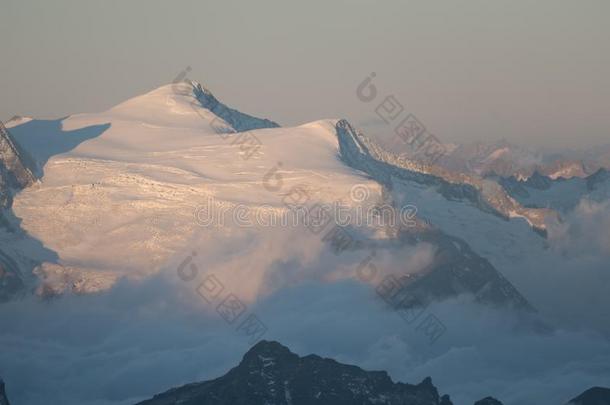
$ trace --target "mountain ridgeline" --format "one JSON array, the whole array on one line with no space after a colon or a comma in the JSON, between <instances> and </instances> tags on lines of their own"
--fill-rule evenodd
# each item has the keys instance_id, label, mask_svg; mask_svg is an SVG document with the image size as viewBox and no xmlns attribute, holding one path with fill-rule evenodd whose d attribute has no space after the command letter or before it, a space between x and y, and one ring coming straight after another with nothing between
<instances>
[{"instance_id":1,"label":"mountain ridgeline","mask_svg":"<svg viewBox=\"0 0 610 405\"><path fill-rule=\"evenodd\" d=\"M9 401L8 400L5 388L5 384L1 377L0 379L0 405L10 405Z\"/></svg>"},{"instance_id":2,"label":"mountain ridgeline","mask_svg":"<svg viewBox=\"0 0 610 405\"><path fill-rule=\"evenodd\" d=\"M14 140L4 124L0 121L0 231L16 235L20 233L18 227L14 223L11 209L14 195L21 190L33 184L36 180L37 169L33 160ZM0 246L0 303L10 300L24 289L25 285L21 271L13 256L5 250L5 246Z\"/></svg>"},{"instance_id":3,"label":"mountain ridgeline","mask_svg":"<svg viewBox=\"0 0 610 405\"><path fill-rule=\"evenodd\" d=\"M469 201L484 212L488 212L508 220L513 217L521 217L528 221L535 231L545 234L545 217L552 211L544 209L533 209L524 207L508 195L506 191L495 181L481 178L468 174L447 170L440 166L415 161L398 156L384 149L355 129L345 120L339 120L336 125L341 157L350 166L365 172L378 181L389 186L393 179L412 181L432 187L448 199L456 199Z\"/></svg>"},{"instance_id":4,"label":"mountain ridgeline","mask_svg":"<svg viewBox=\"0 0 610 405\"><path fill-rule=\"evenodd\" d=\"M12 138L4 124L0 122L0 207L9 209L14 193L34 183L36 179L36 167L32 159L19 146Z\"/></svg>"},{"instance_id":5,"label":"mountain ridgeline","mask_svg":"<svg viewBox=\"0 0 610 405\"><path fill-rule=\"evenodd\" d=\"M393 382L385 371L366 371L354 366L343 364L314 355L300 357L277 342L261 341L247 352L238 366L229 371L226 375L214 380L188 385L168 391L138 405L201 405L205 404L224 405L308 405L312 404L329 405L361 405L376 404L399 405L451 405L449 397L445 396L441 397L429 377L415 385Z\"/></svg>"},{"instance_id":6,"label":"mountain ridgeline","mask_svg":"<svg viewBox=\"0 0 610 405\"><path fill-rule=\"evenodd\" d=\"M233 127L236 132L240 132L265 128L278 128L280 125L270 120L255 117L231 108L222 103L206 88L199 83L194 81L188 81L193 87L193 94L202 106L221 118Z\"/></svg>"},{"instance_id":7,"label":"mountain ridgeline","mask_svg":"<svg viewBox=\"0 0 610 405\"><path fill-rule=\"evenodd\" d=\"M239 365L217 379L191 384L171 389L137 405L350 405L453 405L449 395L440 395L438 389L434 386L430 377L415 385L392 381L385 371L366 371L356 366L342 364L334 360L320 357L316 355L298 356L279 343L268 341L260 341L245 354ZM569 405L610 405L610 390L603 388L592 388L569 402ZM476 402L475 405L502 405L501 401L490 396Z\"/></svg>"}]
</instances>

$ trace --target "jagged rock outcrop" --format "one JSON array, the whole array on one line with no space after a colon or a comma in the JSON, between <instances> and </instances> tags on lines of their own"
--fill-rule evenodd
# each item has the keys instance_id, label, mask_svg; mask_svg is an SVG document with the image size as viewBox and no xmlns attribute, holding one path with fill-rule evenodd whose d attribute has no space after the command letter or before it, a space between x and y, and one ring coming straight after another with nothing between
<instances>
[{"instance_id":1,"label":"jagged rock outcrop","mask_svg":"<svg viewBox=\"0 0 610 405\"><path fill-rule=\"evenodd\" d=\"M537 171L535 171L531 176L524 179L517 178L516 176L507 177L499 177L497 181L501 184L508 194L518 199L525 199L531 196L527 189L542 190L548 190L553 184L554 180L549 177L542 175Z\"/></svg>"},{"instance_id":2,"label":"jagged rock outcrop","mask_svg":"<svg viewBox=\"0 0 610 405\"><path fill-rule=\"evenodd\" d=\"M0 227L13 232L14 230L8 219L14 194L35 182L37 170L33 160L19 146L12 138L5 126L0 121ZM24 282L18 266L13 258L0 247L0 302L6 302L24 289Z\"/></svg>"},{"instance_id":3,"label":"jagged rock outcrop","mask_svg":"<svg viewBox=\"0 0 610 405\"><path fill-rule=\"evenodd\" d=\"M490 396L475 402L475 404L473 405L504 405L500 401Z\"/></svg>"},{"instance_id":4,"label":"jagged rock outcrop","mask_svg":"<svg viewBox=\"0 0 610 405\"><path fill-rule=\"evenodd\" d=\"M415 182L434 187L444 196L449 199L456 199L467 200L480 209L506 219L514 217L521 217L527 220L536 232L545 233L545 218L552 210L525 208L507 194L501 185L492 180L473 176L469 174L451 171L440 166L427 164L410 160L385 150L356 130L345 120L339 120L336 125L341 158L349 165L366 173L383 184L391 185L393 178Z\"/></svg>"},{"instance_id":5,"label":"jagged rock outcrop","mask_svg":"<svg viewBox=\"0 0 610 405\"><path fill-rule=\"evenodd\" d=\"M272 128L279 127L279 124L267 119L263 119L251 116L231 108L222 103L206 88L199 83L194 81L190 81L193 87L194 94L201 106L209 110L228 123L238 132L264 128Z\"/></svg>"},{"instance_id":6,"label":"jagged rock outcrop","mask_svg":"<svg viewBox=\"0 0 610 405\"><path fill-rule=\"evenodd\" d=\"M173 389L140 403L140 405L168 405L172 404L191 405L211 404L218 405L263 405L267 404L282 405L371 405L375 404L398 405L451 405L448 395L441 399L429 376L417 385L394 383L385 371L366 371L354 366L341 364L331 359L325 359L315 355L300 357L277 342L261 341L247 352L239 365L220 378Z\"/></svg>"},{"instance_id":7,"label":"jagged rock outcrop","mask_svg":"<svg viewBox=\"0 0 610 405\"><path fill-rule=\"evenodd\" d=\"M603 168L586 177L559 178L555 179L536 172L531 177L520 179L516 177L498 178L498 182L503 186L507 193L521 204L528 207L548 207L561 212L566 212L575 208L584 197L596 201L603 201L608 199L610 195L610 172Z\"/></svg>"},{"instance_id":8,"label":"jagged rock outcrop","mask_svg":"<svg viewBox=\"0 0 610 405\"><path fill-rule=\"evenodd\" d=\"M36 167L33 161L19 146L12 138L4 125L0 121L0 208L9 208L12 201L13 193L26 187L35 182L36 178Z\"/></svg>"},{"instance_id":9,"label":"jagged rock outcrop","mask_svg":"<svg viewBox=\"0 0 610 405\"><path fill-rule=\"evenodd\" d=\"M453 405L452 401L450 400L450 396L448 395L443 395L440 400L439 405Z\"/></svg>"},{"instance_id":10,"label":"jagged rock outcrop","mask_svg":"<svg viewBox=\"0 0 610 405\"><path fill-rule=\"evenodd\" d=\"M610 180L610 171L609 171L601 167L598 171L591 175L586 178L587 189L590 191L594 190L600 183L606 182Z\"/></svg>"},{"instance_id":11,"label":"jagged rock outcrop","mask_svg":"<svg viewBox=\"0 0 610 405\"><path fill-rule=\"evenodd\" d=\"M566 405L610 405L610 388L594 387L587 390L578 396L569 401Z\"/></svg>"},{"instance_id":12,"label":"jagged rock outcrop","mask_svg":"<svg viewBox=\"0 0 610 405\"><path fill-rule=\"evenodd\" d=\"M411 269L405 270L404 275L397 271L394 275L400 285L400 293L385 300L396 309L423 307L434 301L438 301L462 295L471 295L479 303L500 307L508 307L529 312L536 312L526 298L486 259L477 254L465 241L447 234L416 218L416 226L391 230L403 243L413 246L423 242L436 246L436 253L431 263L416 273ZM448 198L459 198L471 200L480 208L488 212L496 213L492 200L485 200L482 193L474 185L460 182L464 179L457 174L454 182L447 181L441 176L427 173L436 169L419 163L401 160L395 162L385 156L385 152L356 133L347 121L338 121L337 126L341 156L349 165L364 171L384 184L390 184L392 176L437 187ZM392 201L386 201L390 206Z\"/></svg>"},{"instance_id":13,"label":"jagged rock outcrop","mask_svg":"<svg viewBox=\"0 0 610 405\"><path fill-rule=\"evenodd\" d=\"M497 271L489 261L475 253L465 241L436 230L431 230L412 234L405 234L401 236L409 243L427 242L436 246L437 250L432 262L421 271L414 274L408 273L400 278L401 290L390 302L395 306L424 306L435 300L441 300L463 294L468 294L474 296L477 302L498 307L508 307L529 312L536 312L534 308L528 301L501 273Z\"/></svg>"},{"instance_id":14,"label":"jagged rock outcrop","mask_svg":"<svg viewBox=\"0 0 610 405\"><path fill-rule=\"evenodd\" d=\"M10 405L7 397L5 389L5 384L1 377L0 380L0 405Z\"/></svg>"},{"instance_id":15,"label":"jagged rock outcrop","mask_svg":"<svg viewBox=\"0 0 610 405\"><path fill-rule=\"evenodd\" d=\"M136 405L201 405L205 404L222 405L374 405L453 405L449 395L440 396L430 377L425 378L421 383L414 385L397 382L395 384L384 371L366 371L358 367L339 363L334 360L312 355L300 357L278 342L260 341L245 354L239 365L220 378L171 389ZM593 387L564 405L610 405L610 388ZM474 405L502 405L502 402L491 395L474 403Z\"/></svg>"}]
</instances>

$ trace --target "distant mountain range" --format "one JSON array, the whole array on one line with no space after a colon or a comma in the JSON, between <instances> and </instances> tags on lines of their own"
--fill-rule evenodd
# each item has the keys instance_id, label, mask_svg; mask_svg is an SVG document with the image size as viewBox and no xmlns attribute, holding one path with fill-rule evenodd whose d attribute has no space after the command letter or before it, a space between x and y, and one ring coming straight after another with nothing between
<instances>
[{"instance_id":1,"label":"distant mountain range","mask_svg":"<svg viewBox=\"0 0 610 405\"><path fill-rule=\"evenodd\" d=\"M520 180L525 180L537 172L552 179L580 177L585 177L594 173L601 168L610 168L610 144L598 146L584 150L568 150L560 152L547 152L528 148L512 144L505 140L495 142L477 142L455 145L447 148L448 152L439 163L452 170L476 174L484 177L491 176L509 177L513 176Z\"/></svg>"}]
</instances>

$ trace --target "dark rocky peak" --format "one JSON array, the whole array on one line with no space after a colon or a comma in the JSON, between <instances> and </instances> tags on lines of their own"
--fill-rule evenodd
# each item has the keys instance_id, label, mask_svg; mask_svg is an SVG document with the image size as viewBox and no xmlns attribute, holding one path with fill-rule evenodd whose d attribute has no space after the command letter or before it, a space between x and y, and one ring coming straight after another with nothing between
<instances>
[{"instance_id":1,"label":"dark rocky peak","mask_svg":"<svg viewBox=\"0 0 610 405\"><path fill-rule=\"evenodd\" d=\"M552 183L552 179L549 177L542 174L536 169L533 174L525 181L525 184L530 187L542 190L545 190L551 187Z\"/></svg>"},{"instance_id":2,"label":"dark rocky peak","mask_svg":"<svg viewBox=\"0 0 610 405\"><path fill-rule=\"evenodd\" d=\"M575 398L570 401L565 405L610 405L610 388L594 387L587 390Z\"/></svg>"},{"instance_id":3,"label":"dark rocky peak","mask_svg":"<svg viewBox=\"0 0 610 405\"><path fill-rule=\"evenodd\" d=\"M443 395L440 400L439 405L453 405L452 401L450 400L450 396L448 395Z\"/></svg>"},{"instance_id":4,"label":"dark rocky peak","mask_svg":"<svg viewBox=\"0 0 610 405\"><path fill-rule=\"evenodd\" d=\"M10 175L10 186L16 188L24 188L36 181L37 166L31 156L21 148L19 144L15 141L4 124L0 121L0 165L4 171Z\"/></svg>"},{"instance_id":5,"label":"dark rocky peak","mask_svg":"<svg viewBox=\"0 0 610 405\"><path fill-rule=\"evenodd\" d=\"M280 125L270 120L254 117L231 108L222 103L215 97L211 91L195 81L189 81L193 88L193 93L203 108L207 109L225 121L234 128L236 132L240 132L265 128L276 128Z\"/></svg>"},{"instance_id":6,"label":"dark rocky peak","mask_svg":"<svg viewBox=\"0 0 610 405\"><path fill-rule=\"evenodd\" d=\"M277 342L261 341L248 351L239 365L223 376L214 380L189 385L173 389L141 403L141 405L167 405L179 403L185 405L213 404L218 405L261 405L265 404L284 405L370 405L382 403L388 405L451 405L448 396L441 399L429 376L419 384L394 383L385 371L367 371L355 366L343 364L314 355L300 357Z\"/></svg>"},{"instance_id":7,"label":"dark rocky peak","mask_svg":"<svg viewBox=\"0 0 610 405\"><path fill-rule=\"evenodd\" d=\"M504 405L500 401L490 396L475 402L475 404L473 405Z\"/></svg>"},{"instance_id":8,"label":"dark rocky peak","mask_svg":"<svg viewBox=\"0 0 610 405\"><path fill-rule=\"evenodd\" d=\"M5 388L5 384L1 377L0 379L0 405L9 405L9 402L6 393Z\"/></svg>"},{"instance_id":9,"label":"dark rocky peak","mask_svg":"<svg viewBox=\"0 0 610 405\"><path fill-rule=\"evenodd\" d=\"M586 178L587 190L594 190L598 184L605 182L610 180L610 171L604 168L601 168L591 175Z\"/></svg>"},{"instance_id":10,"label":"dark rocky peak","mask_svg":"<svg viewBox=\"0 0 610 405\"><path fill-rule=\"evenodd\" d=\"M298 356L294 354L286 347L275 341L270 341L262 340L257 343L245 354L242 362L247 360L251 358L263 356L270 356L280 358L290 357L291 358L298 358Z\"/></svg>"}]
</instances>

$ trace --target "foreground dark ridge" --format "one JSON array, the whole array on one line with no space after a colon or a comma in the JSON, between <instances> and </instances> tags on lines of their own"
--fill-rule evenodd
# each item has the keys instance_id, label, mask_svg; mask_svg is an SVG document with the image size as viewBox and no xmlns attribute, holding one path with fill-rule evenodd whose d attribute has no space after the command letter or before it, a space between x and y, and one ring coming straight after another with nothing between
<instances>
[{"instance_id":1,"label":"foreground dark ridge","mask_svg":"<svg viewBox=\"0 0 610 405\"><path fill-rule=\"evenodd\" d=\"M430 378L425 379L417 385L394 383L385 371L366 371L354 366L341 364L331 359L325 359L315 355L300 357L277 342L261 341L249 350L244 356L240 364L218 379L188 385L168 391L138 405L200 405L204 404L225 405L307 405L311 404L330 405L371 405L375 404L398 405L452 405L447 396L440 397Z\"/></svg>"},{"instance_id":2,"label":"foreground dark ridge","mask_svg":"<svg viewBox=\"0 0 610 405\"><path fill-rule=\"evenodd\" d=\"M278 342L261 341L251 348L244 356L240 364L221 377L214 380L191 384L170 390L136 405L325 405L453 405L448 395L440 396L430 377L425 378L421 383L414 385L397 382L395 384L384 371L365 371L358 367L339 363L334 360L312 355L300 357ZM610 405L610 389L596 387L585 392L564 405ZM476 402L475 405L503 405L497 398L487 397Z\"/></svg>"},{"instance_id":3,"label":"foreground dark ridge","mask_svg":"<svg viewBox=\"0 0 610 405\"><path fill-rule=\"evenodd\" d=\"M300 357L277 342L261 341L250 349L244 356L240 364L221 377L214 380L190 384L156 395L151 399L141 402L136 405L318 405L453 405L448 395L440 397L430 378L426 378L417 385L394 383L384 371L366 371L354 366L341 364L331 359L325 359L315 355ZM556 405L610 405L610 388L593 387L566 403ZM504 405L497 399L490 396L475 402L475 405ZM0 377L0 405L9 405L3 381Z\"/></svg>"},{"instance_id":4,"label":"foreground dark ridge","mask_svg":"<svg viewBox=\"0 0 610 405\"><path fill-rule=\"evenodd\" d=\"M567 405L610 405L610 388L594 387L585 392L569 401Z\"/></svg>"}]
</instances>

